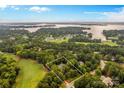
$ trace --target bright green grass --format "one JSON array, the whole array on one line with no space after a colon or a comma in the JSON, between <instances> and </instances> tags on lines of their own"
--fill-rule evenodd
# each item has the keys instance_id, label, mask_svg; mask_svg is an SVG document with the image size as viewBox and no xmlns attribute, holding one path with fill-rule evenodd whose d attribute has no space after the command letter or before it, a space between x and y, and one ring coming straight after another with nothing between
<instances>
[{"instance_id":1,"label":"bright green grass","mask_svg":"<svg viewBox=\"0 0 124 93\"><path fill-rule=\"evenodd\" d=\"M35 63L37 62L29 59L21 59L19 62L18 66L19 66L21 70L20 71L18 77L17 76L15 87L20 88L31 88L36 87L39 81L43 79L46 73L43 69L43 66L39 65L41 64Z\"/></svg>"},{"instance_id":2,"label":"bright green grass","mask_svg":"<svg viewBox=\"0 0 124 93\"><path fill-rule=\"evenodd\" d=\"M17 76L15 85L12 87L23 88L35 88L40 80L42 80L46 74L46 71L44 70L42 65L37 63L36 61L29 59L21 59L15 55L7 53L4 55L7 56L9 58L14 58L18 63L18 65L20 69L19 75Z\"/></svg>"},{"instance_id":3,"label":"bright green grass","mask_svg":"<svg viewBox=\"0 0 124 93\"><path fill-rule=\"evenodd\" d=\"M113 46L117 46L119 45L111 41L105 41L100 43L96 43L84 42L74 42L77 44L82 44L86 45L91 44L95 44L106 45Z\"/></svg>"},{"instance_id":4,"label":"bright green grass","mask_svg":"<svg viewBox=\"0 0 124 93\"><path fill-rule=\"evenodd\" d=\"M64 38L66 39L58 39L50 40L47 42L58 43L68 42L68 38Z\"/></svg>"},{"instance_id":5,"label":"bright green grass","mask_svg":"<svg viewBox=\"0 0 124 93\"><path fill-rule=\"evenodd\" d=\"M115 43L110 40L109 41L105 41L101 43L104 45L115 46L117 46L119 45Z\"/></svg>"},{"instance_id":6,"label":"bright green grass","mask_svg":"<svg viewBox=\"0 0 124 93\"><path fill-rule=\"evenodd\" d=\"M82 44L86 45L91 44L95 44L95 43L83 42L74 42L77 44Z\"/></svg>"},{"instance_id":7,"label":"bright green grass","mask_svg":"<svg viewBox=\"0 0 124 93\"><path fill-rule=\"evenodd\" d=\"M77 44L82 44L86 45L91 44L97 44L106 45L113 46L117 46L119 45L115 43L110 40L109 41L105 41L101 43L97 43L85 42L74 42ZM58 44L61 43L68 42L68 38L64 38L66 39L60 39L50 40L47 42L58 43Z\"/></svg>"},{"instance_id":8,"label":"bright green grass","mask_svg":"<svg viewBox=\"0 0 124 93\"><path fill-rule=\"evenodd\" d=\"M108 37L108 39L116 39L117 41L118 37Z\"/></svg>"}]
</instances>

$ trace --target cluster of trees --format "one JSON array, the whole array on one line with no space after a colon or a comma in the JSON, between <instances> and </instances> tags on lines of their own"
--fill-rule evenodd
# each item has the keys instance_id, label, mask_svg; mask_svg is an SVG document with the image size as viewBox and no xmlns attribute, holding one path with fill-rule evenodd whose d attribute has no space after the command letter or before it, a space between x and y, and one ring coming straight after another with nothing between
<instances>
[{"instance_id":1,"label":"cluster of trees","mask_svg":"<svg viewBox=\"0 0 124 93\"><path fill-rule=\"evenodd\" d=\"M71 53L70 55L68 54L67 58L70 60L67 60L63 58L59 59L54 61L48 65L63 81L66 80L77 77L78 76L86 73L87 72L91 71L97 68L100 62L100 58L99 54L86 53L88 55L84 55L86 54L84 53L82 53L78 55L78 61L76 56L75 58L73 55L73 58ZM43 84L47 85L47 87L51 87L51 85L50 85L48 80L45 79L48 78L50 76L51 76L52 79L52 77L51 75L48 76L47 76L39 83L39 87L44 87ZM81 61L85 64L80 64L80 62ZM54 83L57 83L57 81L54 81ZM81 72L78 71L80 70ZM63 53L62 55L64 55ZM99 75L99 72L98 73ZM62 85L62 82L61 83Z\"/></svg>"},{"instance_id":2,"label":"cluster of trees","mask_svg":"<svg viewBox=\"0 0 124 93\"><path fill-rule=\"evenodd\" d=\"M53 64L51 68L52 70L44 77L43 81L42 79L38 85L38 87L52 87L57 88L55 87L60 87L60 86L64 81L65 80L66 80L79 76L80 74L78 71L69 64L63 64L62 66L54 65ZM51 85L52 83L53 81L55 85L56 86ZM51 80L48 80L49 77ZM43 86L46 85L48 86ZM51 73L53 74L50 74Z\"/></svg>"},{"instance_id":3,"label":"cluster of trees","mask_svg":"<svg viewBox=\"0 0 124 93\"><path fill-rule=\"evenodd\" d=\"M36 59L36 52L26 49L25 50L19 51L18 50L16 54L21 57L23 58L27 58Z\"/></svg>"},{"instance_id":4,"label":"cluster of trees","mask_svg":"<svg viewBox=\"0 0 124 93\"><path fill-rule=\"evenodd\" d=\"M117 64L118 63L112 62L107 62L105 67L102 73L106 76L108 76L112 78L114 83L113 87L117 87L121 85L122 84L124 84L124 69Z\"/></svg>"},{"instance_id":5,"label":"cluster of trees","mask_svg":"<svg viewBox=\"0 0 124 93\"><path fill-rule=\"evenodd\" d=\"M84 76L79 79L80 80L75 81L74 86L77 88L105 88L106 86L102 81L99 76L93 76L90 74L87 73L83 75Z\"/></svg>"},{"instance_id":6,"label":"cluster of trees","mask_svg":"<svg viewBox=\"0 0 124 93\"><path fill-rule=\"evenodd\" d=\"M110 37L114 37L118 35L120 32L120 34L124 34L123 30L103 30L103 34L107 37L106 38Z\"/></svg>"},{"instance_id":7,"label":"cluster of trees","mask_svg":"<svg viewBox=\"0 0 124 93\"><path fill-rule=\"evenodd\" d=\"M104 60L110 61L114 61L118 63L123 63L124 61L124 56L123 58L124 54L124 48L122 47L109 47L107 48L106 48L102 50L101 49L101 54L103 54Z\"/></svg>"},{"instance_id":8,"label":"cluster of trees","mask_svg":"<svg viewBox=\"0 0 124 93\"><path fill-rule=\"evenodd\" d=\"M26 30L13 30L7 29L3 30L5 29L0 29L0 39L5 39L9 37L16 37L20 35L24 35L24 34L28 35L30 33Z\"/></svg>"},{"instance_id":9,"label":"cluster of trees","mask_svg":"<svg viewBox=\"0 0 124 93\"><path fill-rule=\"evenodd\" d=\"M10 58L8 58L2 55L0 55L0 87L3 88L11 88L15 82L16 76L18 75L19 69L17 66L17 65L16 61Z\"/></svg>"},{"instance_id":10,"label":"cluster of trees","mask_svg":"<svg viewBox=\"0 0 124 93\"><path fill-rule=\"evenodd\" d=\"M113 40L111 41L115 42L120 45L124 45L124 40L123 42L124 38L124 30L104 30L103 33L106 37L108 40ZM111 37L112 37L112 38L111 39Z\"/></svg>"},{"instance_id":11,"label":"cluster of trees","mask_svg":"<svg viewBox=\"0 0 124 93\"><path fill-rule=\"evenodd\" d=\"M80 61L81 61L86 65L87 69L87 70L91 71L95 69L99 66L101 58L100 54L95 53L97 54L91 52L87 52L89 53L83 51L77 55L77 60Z\"/></svg>"},{"instance_id":12,"label":"cluster of trees","mask_svg":"<svg viewBox=\"0 0 124 93\"><path fill-rule=\"evenodd\" d=\"M75 82L75 87L107 87L100 81L99 77L102 74L111 76L113 78L113 75L115 71L114 70L120 71L120 68L121 67L111 65L114 67L112 67L107 65L102 73L101 72L98 68L100 64L100 60L113 61L117 62L118 63L123 63L124 61L124 47L103 45L98 44L96 44L101 42L101 40L95 40L90 38L92 38L92 34L86 34L88 33L82 31L83 29L87 29L89 28L73 27L66 27L62 28L43 28L33 33L28 33L28 31L25 31L15 30L11 32L10 30L6 32L7 31L1 31L0 35L4 37L5 38L0 38L4 41L0 44L0 51L6 52L13 53L23 58L30 58L36 60L41 64L43 64L46 68L46 64L56 59L58 60L55 61L50 64L49 65L50 69L52 69L62 80L66 80L74 78L80 75L81 74L79 71L75 69L75 67L80 70L83 74L88 73L91 71L96 70L96 73L98 76L93 76L89 74L84 75L81 79ZM58 79L54 73L50 70L50 71L45 77L38 85L38 87L59 87L62 83L62 81ZM69 42L65 43L55 43L45 42L45 37L52 35L55 37L67 35L68 34L70 34L74 36L73 38L69 39ZM123 78L122 74L123 70L121 70L121 72L117 72L120 74L114 75L114 77L116 76L122 81L119 81L120 87L124 86L123 85ZM117 31L116 30L114 34L107 31L110 33L108 33L104 31L104 34L109 37L118 35ZM86 44L88 45L81 44L77 44L74 42L95 42L95 44ZM17 66L12 66L11 69L15 67L16 76L18 71L16 67ZM67 60L63 59L65 58L59 59L58 58L64 57L63 56L68 59ZM9 84L13 84L9 82L6 87L10 87ZM9 61L9 65L10 64L14 62L16 62L11 60L11 63ZM120 40L123 40L123 37L119 37ZM26 36L29 38L24 38L24 36ZM15 39L11 38L11 40L10 37L14 37ZM1 64L4 68L4 64ZM83 82L86 81L85 83L80 83ZM72 63L70 65L69 61L70 62ZM9 71L10 75L12 74ZM16 77L12 78L15 79L15 78ZM111 69L108 68L113 68ZM0 74L1 76L1 71ZM0 85L2 84L1 82Z\"/></svg>"},{"instance_id":13,"label":"cluster of trees","mask_svg":"<svg viewBox=\"0 0 124 93\"><path fill-rule=\"evenodd\" d=\"M35 34L34 32L35 35L38 34L42 35L40 34L45 35L52 35L54 37L63 36L69 34L73 35L74 34L86 34L86 32L81 31L84 30L88 29L90 28L82 27L63 27L61 28L43 28L39 29Z\"/></svg>"},{"instance_id":14,"label":"cluster of trees","mask_svg":"<svg viewBox=\"0 0 124 93\"><path fill-rule=\"evenodd\" d=\"M62 81L58 79L56 75L52 72L49 72L42 81L40 81L37 87L42 88L59 88L62 83Z\"/></svg>"},{"instance_id":15,"label":"cluster of trees","mask_svg":"<svg viewBox=\"0 0 124 93\"><path fill-rule=\"evenodd\" d=\"M69 41L70 42L84 42L97 43L101 43L101 39L92 39L92 34L90 32L87 36L85 35L77 35L72 37L74 38L70 38Z\"/></svg>"}]
</instances>

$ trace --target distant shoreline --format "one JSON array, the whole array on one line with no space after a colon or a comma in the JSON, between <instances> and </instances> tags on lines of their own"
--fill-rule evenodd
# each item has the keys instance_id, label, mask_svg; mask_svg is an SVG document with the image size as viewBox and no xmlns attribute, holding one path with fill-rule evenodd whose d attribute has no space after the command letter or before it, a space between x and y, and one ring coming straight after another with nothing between
<instances>
[{"instance_id":1,"label":"distant shoreline","mask_svg":"<svg viewBox=\"0 0 124 93\"><path fill-rule=\"evenodd\" d=\"M30 24L28 25L33 24L76 24L74 25L78 24L76 25L82 25L80 24L85 25L93 25L106 24L117 24L121 25L122 24L123 26L124 22L1 22L0 25L5 24L14 24L12 25L19 24Z\"/></svg>"},{"instance_id":2,"label":"distant shoreline","mask_svg":"<svg viewBox=\"0 0 124 93\"><path fill-rule=\"evenodd\" d=\"M39 23L39 24L37 23L33 24L35 23L29 24L31 23L25 24L21 23L19 24L5 24L0 27L4 26L3 27L4 29L4 27L6 28L7 27L11 29L12 30L16 30L14 29L19 30L17 29L22 30L23 30L23 29L28 31L32 33L33 32L35 32L42 28L54 28L69 27L87 27L92 29L88 30L85 30L86 32L91 33L93 34L93 38L96 39L101 39L102 41L106 41L106 39L104 35L103 34L103 30L124 30L124 23L109 23L95 24L97 23L92 24L92 23L90 24L86 23L88 24L83 24L79 23L81 24L71 23L72 24L68 23Z\"/></svg>"}]
</instances>

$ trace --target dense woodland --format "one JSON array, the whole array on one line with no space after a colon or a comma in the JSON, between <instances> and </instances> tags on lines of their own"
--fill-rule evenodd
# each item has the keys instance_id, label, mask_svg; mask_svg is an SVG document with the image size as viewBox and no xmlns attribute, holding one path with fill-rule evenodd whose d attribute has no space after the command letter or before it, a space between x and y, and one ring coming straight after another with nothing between
<instances>
[{"instance_id":1,"label":"dense woodland","mask_svg":"<svg viewBox=\"0 0 124 93\"><path fill-rule=\"evenodd\" d=\"M0 54L0 87L3 88L8 88L12 87L12 86L15 82L17 74L18 76L19 70L19 69L16 64L17 64L15 60L5 57L3 54Z\"/></svg>"},{"instance_id":2,"label":"dense woodland","mask_svg":"<svg viewBox=\"0 0 124 93\"><path fill-rule=\"evenodd\" d=\"M113 40L111 41L115 42L120 45L124 45L124 30L104 30L103 33L106 37L108 40Z\"/></svg>"},{"instance_id":3,"label":"dense woodland","mask_svg":"<svg viewBox=\"0 0 124 93\"><path fill-rule=\"evenodd\" d=\"M38 83L37 87L42 88L49 88L49 87L53 88L66 87L64 84L65 81L71 82L77 78L80 78L74 82L73 86L77 88L96 87L100 88L111 87L124 87L124 68L119 65L124 63L124 47L122 43L123 41L123 31L104 31L103 33L109 41L111 39L108 37L118 37L118 39L116 39L112 42L117 42L118 46L112 46L100 44L98 43L102 43L102 41L98 39L92 39L92 35L93 34L84 32L83 30L87 29L91 29L89 28L73 27L66 27L62 28L42 28L35 32L31 33L25 30L0 30L0 49L1 53L12 53L20 57L20 58L31 59L35 60L40 64L41 64L46 68L48 72L46 76ZM0 56L0 87L12 87L12 84L14 84L16 77L19 73L19 69L16 65L16 61L12 59L7 59L6 57ZM111 78L113 83L112 85L106 84L102 81L101 76L103 76ZM53 42L49 42L51 38L53 41L55 38L59 39L63 39L67 38L69 40L66 42L59 43ZM101 61L106 61L105 66L103 69L100 67ZM84 42L85 42L90 44L83 44L83 41ZM96 72L94 74L90 73L92 72ZM82 42L82 43L75 43L77 42Z\"/></svg>"}]
</instances>

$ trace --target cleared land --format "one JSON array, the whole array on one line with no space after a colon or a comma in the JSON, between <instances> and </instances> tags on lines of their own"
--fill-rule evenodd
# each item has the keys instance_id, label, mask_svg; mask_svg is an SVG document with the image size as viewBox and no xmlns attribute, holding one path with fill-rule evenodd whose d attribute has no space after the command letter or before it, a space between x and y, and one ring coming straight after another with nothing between
<instances>
[{"instance_id":1,"label":"cleared land","mask_svg":"<svg viewBox=\"0 0 124 93\"><path fill-rule=\"evenodd\" d=\"M102 41L101 43L97 43L85 42L74 42L77 44L82 44L86 45L91 44L98 44L112 46L117 46L119 45L115 43L110 40L105 40L107 41ZM47 40L47 42L55 43L59 43L57 44L62 43L68 42L69 38L64 38L66 39L60 38L57 39Z\"/></svg>"},{"instance_id":2,"label":"cleared land","mask_svg":"<svg viewBox=\"0 0 124 93\"><path fill-rule=\"evenodd\" d=\"M82 44L86 45L91 44L98 44L111 46L117 46L119 45L111 41L104 41L101 43L96 43L84 42L74 42L77 44Z\"/></svg>"},{"instance_id":3,"label":"cleared land","mask_svg":"<svg viewBox=\"0 0 124 93\"><path fill-rule=\"evenodd\" d=\"M17 62L18 60L18 66L20 67L20 71L18 76L17 77L15 85L12 87L23 88L32 88L36 87L39 81L43 79L46 73L44 69L43 70L43 66L39 64L35 61L30 59L22 59L18 58L18 56L12 54L8 54L8 53L4 55L8 56L10 58L14 58Z\"/></svg>"},{"instance_id":4,"label":"cleared land","mask_svg":"<svg viewBox=\"0 0 124 93\"><path fill-rule=\"evenodd\" d=\"M63 39L59 38L61 39L57 39L46 41L48 42L57 43L61 43L68 42L68 38Z\"/></svg>"},{"instance_id":5,"label":"cleared land","mask_svg":"<svg viewBox=\"0 0 124 93\"><path fill-rule=\"evenodd\" d=\"M119 45L115 43L110 40L111 41L103 41L102 44L112 46L117 46Z\"/></svg>"}]
</instances>

